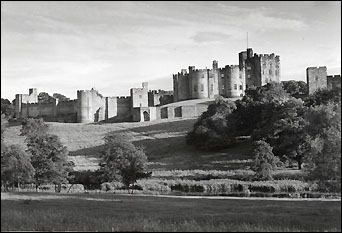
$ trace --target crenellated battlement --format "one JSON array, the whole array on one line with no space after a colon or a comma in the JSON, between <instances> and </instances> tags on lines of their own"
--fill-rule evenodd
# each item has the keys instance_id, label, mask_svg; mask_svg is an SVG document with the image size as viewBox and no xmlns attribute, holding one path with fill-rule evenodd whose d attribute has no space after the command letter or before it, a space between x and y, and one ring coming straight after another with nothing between
<instances>
[{"instance_id":1,"label":"crenellated battlement","mask_svg":"<svg viewBox=\"0 0 342 233\"><path fill-rule=\"evenodd\" d=\"M238 66L240 65L226 65L225 68L235 69L240 67Z\"/></svg>"},{"instance_id":2,"label":"crenellated battlement","mask_svg":"<svg viewBox=\"0 0 342 233\"><path fill-rule=\"evenodd\" d=\"M341 78L341 75L329 75L326 77L331 78L335 78L333 79Z\"/></svg>"}]
</instances>

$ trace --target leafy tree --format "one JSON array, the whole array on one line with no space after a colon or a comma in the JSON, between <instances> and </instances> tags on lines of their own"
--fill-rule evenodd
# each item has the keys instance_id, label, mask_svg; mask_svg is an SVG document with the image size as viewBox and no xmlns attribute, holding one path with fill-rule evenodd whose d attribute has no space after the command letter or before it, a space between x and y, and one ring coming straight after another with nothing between
<instances>
[{"instance_id":1,"label":"leafy tree","mask_svg":"<svg viewBox=\"0 0 342 233\"><path fill-rule=\"evenodd\" d=\"M20 188L20 184L25 183L30 181L34 174L34 169L31 163L30 155L26 153L23 149L16 145L10 145L5 151L1 159L1 178L2 182L5 186L12 185L17 184L17 187Z\"/></svg>"},{"instance_id":2,"label":"leafy tree","mask_svg":"<svg viewBox=\"0 0 342 233\"><path fill-rule=\"evenodd\" d=\"M49 127L44 121L45 120L41 119L25 118L22 122L22 127L20 131L22 133L19 135L24 136L26 136L28 140L31 138L39 137L43 135L47 134Z\"/></svg>"},{"instance_id":3,"label":"leafy tree","mask_svg":"<svg viewBox=\"0 0 342 233\"><path fill-rule=\"evenodd\" d=\"M32 164L35 170L35 174L34 177L36 185L36 190L42 183L52 183L60 185L62 183L67 181L69 174L73 169L74 164L68 161L67 158L68 152L66 147L61 143L59 138L55 135L48 134L48 125L41 119L25 119L22 123L21 135L26 136L26 140L28 149L32 155Z\"/></svg>"},{"instance_id":4,"label":"leafy tree","mask_svg":"<svg viewBox=\"0 0 342 233\"><path fill-rule=\"evenodd\" d=\"M73 163L67 160L68 151L62 144L59 139L56 135L50 135L46 134L38 137L34 137L30 139L27 145L32 155L32 164L36 171L34 177L37 189L42 183L51 183L60 185L62 183L67 182L68 175L71 172L74 165Z\"/></svg>"},{"instance_id":5,"label":"leafy tree","mask_svg":"<svg viewBox=\"0 0 342 233\"><path fill-rule=\"evenodd\" d=\"M126 187L128 191L130 187L134 185L137 180L143 178L147 178L151 176L151 172L146 172L147 162L147 158L142 148L136 147L123 136L121 135L107 134L104 139L105 142L104 147L105 148L102 155L100 163L100 170L105 176L106 181L111 182L111 181L120 180ZM132 191L133 193L133 186Z\"/></svg>"},{"instance_id":6,"label":"leafy tree","mask_svg":"<svg viewBox=\"0 0 342 233\"><path fill-rule=\"evenodd\" d=\"M58 98L60 102L61 101L69 101L70 99L63 95L59 93L54 93L52 97L56 99Z\"/></svg>"},{"instance_id":7,"label":"leafy tree","mask_svg":"<svg viewBox=\"0 0 342 233\"><path fill-rule=\"evenodd\" d=\"M53 103L55 100L55 98L51 97L48 93L44 92L40 92L42 93L39 93L38 98L38 102L41 103Z\"/></svg>"},{"instance_id":8,"label":"leafy tree","mask_svg":"<svg viewBox=\"0 0 342 233\"><path fill-rule=\"evenodd\" d=\"M251 88L246 90L246 94L243 98L242 101L250 102L253 101L265 103L275 102L280 103L286 102L289 99L290 95L284 89L282 83L272 82L269 83L261 87Z\"/></svg>"},{"instance_id":9,"label":"leafy tree","mask_svg":"<svg viewBox=\"0 0 342 233\"><path fill-rule=\"evenodd\" d=\"M305 105L309 107L310 106L315 106L323 104L325 104L325 105L332 101L332 102L337 103L341 102L341 89L335 89L331 90L327 89L319 89L313 93L306 98L305 101Z\"/></svg>"},{"instance_id":10,"label":"leafy tree","mask_svg":"<svg viewBox=\"0 0 342 233\"><path fill-rule=\"evenodd\" d=\"M1 143L3 143L4 137L4 133L7 126L8 122L6 118L5 114L1 114ZM1 147L2 149L2 146Z\"/></svg>"},{"instance_id":11,"label":"leafy tree","mask_svg":"<svg viewBox=\"0 0 342 233\"><path fill-rule=\"evenodd\" d=\"M310 149L305 158L306 163L305 167L308 172L311 179L318 181L319 186L327 191L341 191L341 103L335 103L331 102L326 105L322 105L311 107L306 115L306 120L310 123L306 128L308 135L307 139L310 146Z\"/></svg>"},{"instance_id":12,"label":"leafy tree","mask_svg":"<svg viewBox=\"0 0 342 233\"><path fill-rule=\"evenodd\" d=\"M269 144L264 141L260 140L253 143L254 148L253 152L255 157L254 162L253 170L257 173L255 175L258 179L265 180L272 180L272 171L276 169L281 164L279 158L275 156L272 152L272 148Z\"/></svg>"},{"instance_id":13,"label":"leafy tree","mask_svg":"<svg viewBox=\"0 0 342 233\"><path fill-rule=\"evenodd\" d=\"M295 97L299 97L300 95L304 95L308 93L308 88L306 83L302 81L288 80L290 81L283 81L281 82L283 85L284 90L292 96Z\"/></svg>"},{"instance_id":14,"label":"leafy tree","mask_svg":"<svg viewBox=\"0 0 342 233\"><path fill-rule=\"evenodd\" d=\"M235 103L227 99L221 97L216 99L214 104L209 105L208 110L201 115L199 119L194 125L193 130L188 133L186 139L188 144L195 145L198 149L215 150L221 149L234 144L235 140L233 122L229 121L228 117L236 108Z\"/></svg>"},{"instance_id":15,"label":"leafy tree","mask_svg":"<svg viewBox=\"0 0 342 233\"><path fill-rule=\"evenodd\" d=\"M264 125L268 125L269 121L272 116L274 111L283 103L289 99L289 94L283 89L282 84L272 82L264 86L246 90L246 95L242 99L236 101L236 105L237 109L235 110L230 118L235 124L237 136L247 136L252 134L254 130L264 127Z\"/></svg>"},{"instance_id":16,"label":"leafy tree","mask_svg":"<svg viewBox=\"0 0 342 233\"><path fill-rule=\"evenodd\" d=\"M268 112L270 116L263 116L264 121L262 125L260 123L257 129L253 132L252 137L255 140L264 140L272 146L274 155L275 155L283 159L283 161L294 160L298 163L298 168L301 169L302 160L307 150L306 135L304 131L306 124L304 117L307 108L303 105L303 101L300 99L291 98L286 102L280 105L276 108L270 108Z\"/></svg>"},{"instance_id":17,"label":"leafy tree","mask_svg":"<svg viewBox=\"0 0 342 233\"><path fill-rule=\"evenodd\" d=\"M5 116L9 119L11 119L14 115L14 108L10 101L7 99L5 99L1 98L1 114L5 114Z\"/></svg>"}]
</instances>

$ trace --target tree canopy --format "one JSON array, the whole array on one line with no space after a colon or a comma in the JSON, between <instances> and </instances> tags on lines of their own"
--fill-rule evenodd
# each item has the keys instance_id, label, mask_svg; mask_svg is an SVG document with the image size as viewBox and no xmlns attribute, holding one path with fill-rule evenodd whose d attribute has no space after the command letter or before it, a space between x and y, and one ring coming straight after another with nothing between
<instances>
[{"instance_id":1,"label":"tree canopy","mask_svg":"<svg viewBox=\"0 0 342 233\"><path fill-rule=\"evenodd\" d=\"M147 165L147 157L142 148L136 147L130 142L122 135L110 134L105 135L104 142L105 140L103 155L102 153L100 164L100 169L103 174L106 181L121 181L125 185L128 190L138 179L150 177L151 173L146 171Z\"/></svg>"},{"instance_id":2,"label":"tree canopy","mask_svg":"<svg viewBox=\"0 0 342 233\"><path fill-rule=\"evenodd\" d=\"M73 170L74 164L67 159L68 153L67 148L64 146L56 135L48 134L48 125L41 119L25 119L22 123L21 135L26 136L26 140L28 148L28 151L32 154L31 163L35 170L34 180L37 188L44 183L49 183L60 184L66 182L70 172Z\"/></svg>"}]
</instances>

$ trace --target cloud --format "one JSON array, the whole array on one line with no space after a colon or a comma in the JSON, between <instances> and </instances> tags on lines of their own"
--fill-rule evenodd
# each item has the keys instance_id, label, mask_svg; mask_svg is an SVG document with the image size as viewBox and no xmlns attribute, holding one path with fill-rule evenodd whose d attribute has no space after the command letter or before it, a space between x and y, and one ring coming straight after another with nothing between
<instances>
[{"instance_id":1,"label":"cloud","mask_svg":"<svg viewBox=\"0 0 342 233\"><path fill-rule=\"evenodd\" d=\"M231 36L229 34L218 32L205 31L203 32L198 32L193 36L190 38L194 41L198 43L213 42L227 42L228 38L229 40Z\"/></svg>"},{"instance_id":2,"label":"cloud","mask_svg":"<svg viewBox=\"0 0 342 233\"><path fill-rule=\"evenodd\" d=\"M290 18L284 18L272 16L268 15L267 12L254 12L250 14L249 15L247 19L246 25L250 25L253 28L255 28L259 30L285 30L283 29L290 30L299 31L306 30L308 27L304 22L298 19Z\"/></svg>"}]
</instances>

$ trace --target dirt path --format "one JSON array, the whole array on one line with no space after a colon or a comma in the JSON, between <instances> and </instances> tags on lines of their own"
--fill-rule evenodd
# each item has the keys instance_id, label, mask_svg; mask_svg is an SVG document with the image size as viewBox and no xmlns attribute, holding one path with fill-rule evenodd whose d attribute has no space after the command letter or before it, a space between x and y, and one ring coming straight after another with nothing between
<instances>
[{"instance_id":1,"label":"dirt path","mask_svg":"<svg viewBox=\"0 0 342 233\"><path fill-rule=\"evenodd\" d=\"M187 199L202 199L225 200L249 200L262 201L266 200L279 201L322 201L337 202L341 202L341 198L332 199L322 198L285 198L263 197L238 197L216 196L185 196L163 195L159 195L137 194L112 194L117 199L111 199L101 198L101 194L95 197L67 195L48 194L41 195L37 194L33 195L26 194L10 193L1 193L1 200L38 200L59 199L63 199L72 198L88 200L95 201L119 201L120 196L144 197L172 198Z\"/></svg>"}]
</instances>

